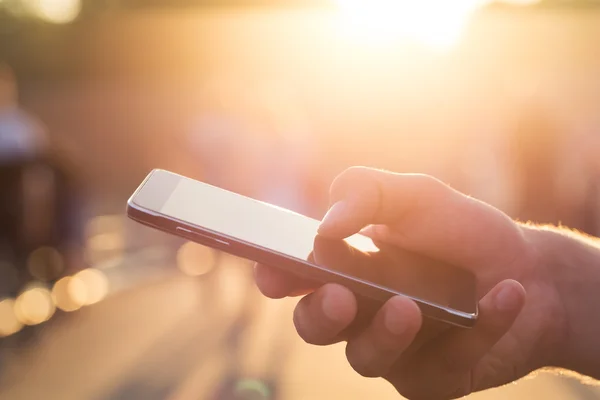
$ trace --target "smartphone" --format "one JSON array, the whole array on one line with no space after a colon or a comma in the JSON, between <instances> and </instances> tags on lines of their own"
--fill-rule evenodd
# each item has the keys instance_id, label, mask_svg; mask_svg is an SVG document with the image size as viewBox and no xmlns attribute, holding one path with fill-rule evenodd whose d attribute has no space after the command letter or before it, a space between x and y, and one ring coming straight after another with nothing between
<instances>
[{"instance_id":1,"label":"smartphone","mask_svg":"<svg viewBox=\"0 0 600 400\"><path fill-rule=\"evenodd\" d=\"M285 270L304 278L321 283L339 283L357 294L361 322L372 317L381 304L395 295L403 295L415 300L424 316L456 326L468 328L475 324L478 314L475 276L469 271L450 265L392 246L373 242L370 238L357 234L345 239L335 240L317 235L319 221L294 212L164 170L154 170L146 178L128 201L127 214L132 219L146 225L231 254Z\"/></svg>"}]
</instances>

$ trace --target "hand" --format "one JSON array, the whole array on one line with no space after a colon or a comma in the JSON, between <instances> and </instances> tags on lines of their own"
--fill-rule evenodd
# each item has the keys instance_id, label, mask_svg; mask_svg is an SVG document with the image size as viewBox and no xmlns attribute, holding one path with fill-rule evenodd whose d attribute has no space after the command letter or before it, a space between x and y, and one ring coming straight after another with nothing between
<instances>
[{"instance_id":1,"label":"hand","mask_svg":"<svg viewBox=\"0 0 600 400\"><path fill-rule=\"evenodd\" d=\"M531 229L516 223L497 209L460 193L429 176L409 174L396 174L356 166L341 174L331 186L332 206L322 222L319 233L328 237L343 238L360 231L377 241L384 242L471 270L477 276L480 313L478 321L473 329L442 327L423 318L416 304L408 298L396 296L383 305L369 325L347 338L342 332L353 320L356 314L356 299L348 289L336 284L317 285L272 267L256 265L256 280L261 292L272 298L307 294L299 302L294 313L294 322L298 333L308 344L325 345L347 340L346 356L353 368L363 376L385 378L404 396L410 399L447 399L461 397L473 392L511 382L543 366L554 365L555 348L562 339L564 320L560 299L531 239Z\"/></svg>"}]
</instances>

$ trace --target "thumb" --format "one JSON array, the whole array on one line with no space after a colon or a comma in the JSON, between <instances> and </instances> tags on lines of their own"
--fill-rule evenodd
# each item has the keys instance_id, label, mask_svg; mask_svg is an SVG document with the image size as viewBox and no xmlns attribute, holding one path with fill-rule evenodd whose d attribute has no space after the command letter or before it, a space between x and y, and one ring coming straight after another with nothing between
<instances>
[{"instance_id":1,"label":"thumb","mask_svg":"<svg viewBox=\"0 0 600 400\"><path fill-rule=\"evenodd\" d=\"M360 231L363 227L367 225L365 221L369 220L370 207L365 207L358 204L358 198L348 198L337 202L330 208L324 217L317 232L321 235L332 238L344 238Z\"/></svg>"},{"instance_id":2,"label":"thumb","mask_svg":"<svg viewBox=\"0 0 600 400\"><path fill-rule=\"evenodd\" d=\"M418 174L397 174L364 167L352 167L340 174L333 182L330 189L330 195L332 206L324 218L319 229L319 234L333 238L344 238L356 233L369 224L383 224L390 225L396 223L404 217L413 214L421 214L424 209L438 207L442 204L451 205L456 197L460 200L463 196L452 190L441 182L429 176Z\"/></svg>"},{"instance_id":3,"label":"thumb","mask_svg":"<svg viewBox=\"0 0 600 400\"><path fill-rule=\"evenodd\" d=\"M318 233L323 236L338 239L349 237L369 225L387 225L392 231L391 243L406 250L426 254L431 257L468 268L481 268L495 259L494 265L513 262L518 256L526 253L521 228L505 214L491 206L464 195L432 177L418 174L397 174L361 167L353 167L340 174L333 182L330 190L332 206L320 225Z\"/></svg>"},{"instance_id":4,"label":"thumb","mask_svg":"<svg viewBox=\"0 0 600 400\"><path fill-rule=\"evenodd\" d=\"M389 377L392 383L410 393L422 391L426 387L431 398L452 398L465 396L473 391L485 389L490 384L482 386L482 378L491 378L480 374L494 374L492 381L500 383L509 382L514 372L513 368L499 368L498 359L504 359L519 351L510 340L500 348L504 353L485 359L490 351L510 329L523 308L526 300L526 291L519 282L512 280L505 280L496 285L481 301L479 307L480 315L474 329L456 329L430 343L415 353L411 369L400 374ZM470 373L480 361L482 366L477 374ZM432 381L438 383L434 386L430 385Z\"/></svg>"}]
</instances>

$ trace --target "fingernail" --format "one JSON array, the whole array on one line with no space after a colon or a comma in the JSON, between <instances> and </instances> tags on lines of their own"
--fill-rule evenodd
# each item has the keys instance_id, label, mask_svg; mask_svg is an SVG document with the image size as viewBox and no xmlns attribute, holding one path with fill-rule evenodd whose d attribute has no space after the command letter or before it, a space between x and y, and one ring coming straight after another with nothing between
<instances>
[{"instance_id":1,"label":"fingernail","mask_svg":"<svg viewBox=\"0 0 600 400\"><path fill-rule=\"evenodd\" d=\"M514 285L506 285L497 294L495 299L496 301L496 308L501 311L509 311L513 310L519 306L521 299L520 293Z\"/></svg>"},{"instance_id":2,"label":"fingernail","mask_svg":"<svg viewBox=\"0 0 600 400\"><path fill-rule=\"evenodd\" d=\"M359 233L362 235L370 237L374 236L376 233L376 227L373 225L368 225L368 226L360 230Z\"/></svg>"},{"instance_id":3,"label":"fingernail","mask_svg":"<svg viewBox=\"0 0 600 400\"><path fill-rule=\"evenodd\" d=\"M384 324L387 330L394 335L399 336L405 331L406 327L405 321L402 317L402 313L395 307L387 307L384 317Z\"/></svg>"},{"instance_id":4,"label":"fingernail","mask_svg":"<svg viewBox=\"0 0 600 400\"><path fill-rule=\"evenodd\" d=\"M335 322L340 319L340 314L334 296L324 296L322 304L322 310L326 318L331 321Z\"/></svg>"},{"instance_id":5,"label":"fingernail","mask_svg":"<svg viewBox=\"0 0 600 400\"><path fill-rule=\"evenodd\" d=\"M335 203L328 211L324 217L319 227L319 234L323 231L336 224L336 222L345 217L347 213L347 206L346 202L342 200Z\"/></svg>"}]
</instances>

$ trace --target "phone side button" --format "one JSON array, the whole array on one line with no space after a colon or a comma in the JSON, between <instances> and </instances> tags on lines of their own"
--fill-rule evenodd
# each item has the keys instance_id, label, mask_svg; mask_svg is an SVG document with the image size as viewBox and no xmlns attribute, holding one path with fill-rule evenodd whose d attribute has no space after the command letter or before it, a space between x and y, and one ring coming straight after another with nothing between
<instances>
[{"instance_id":1,"label":"phone side button","mask_svg":"<svg viewBox=\"0 0 600 400\"><path fill-rule=\"evenodd\" d=\"M204 241L208 241L215 242L222 245L229 246L230 244L229 242L222 240L210 237L211 236L204 235L182 227L176 227L176 231L179 231L184 233L190 236L195 236L204 240Z\"/></svg>"},{"instance_id":2,"label":"phone side button","mask_svg":"<svg viewBox=\"0 0 600 400\"><path fill-rule=\"evenodd\" d=\"M228 242L223 240L217 239L213 239L215 238L211 239L212 240L226 246L228 246L231 244Z\"/></svg>"}]
</instances>

